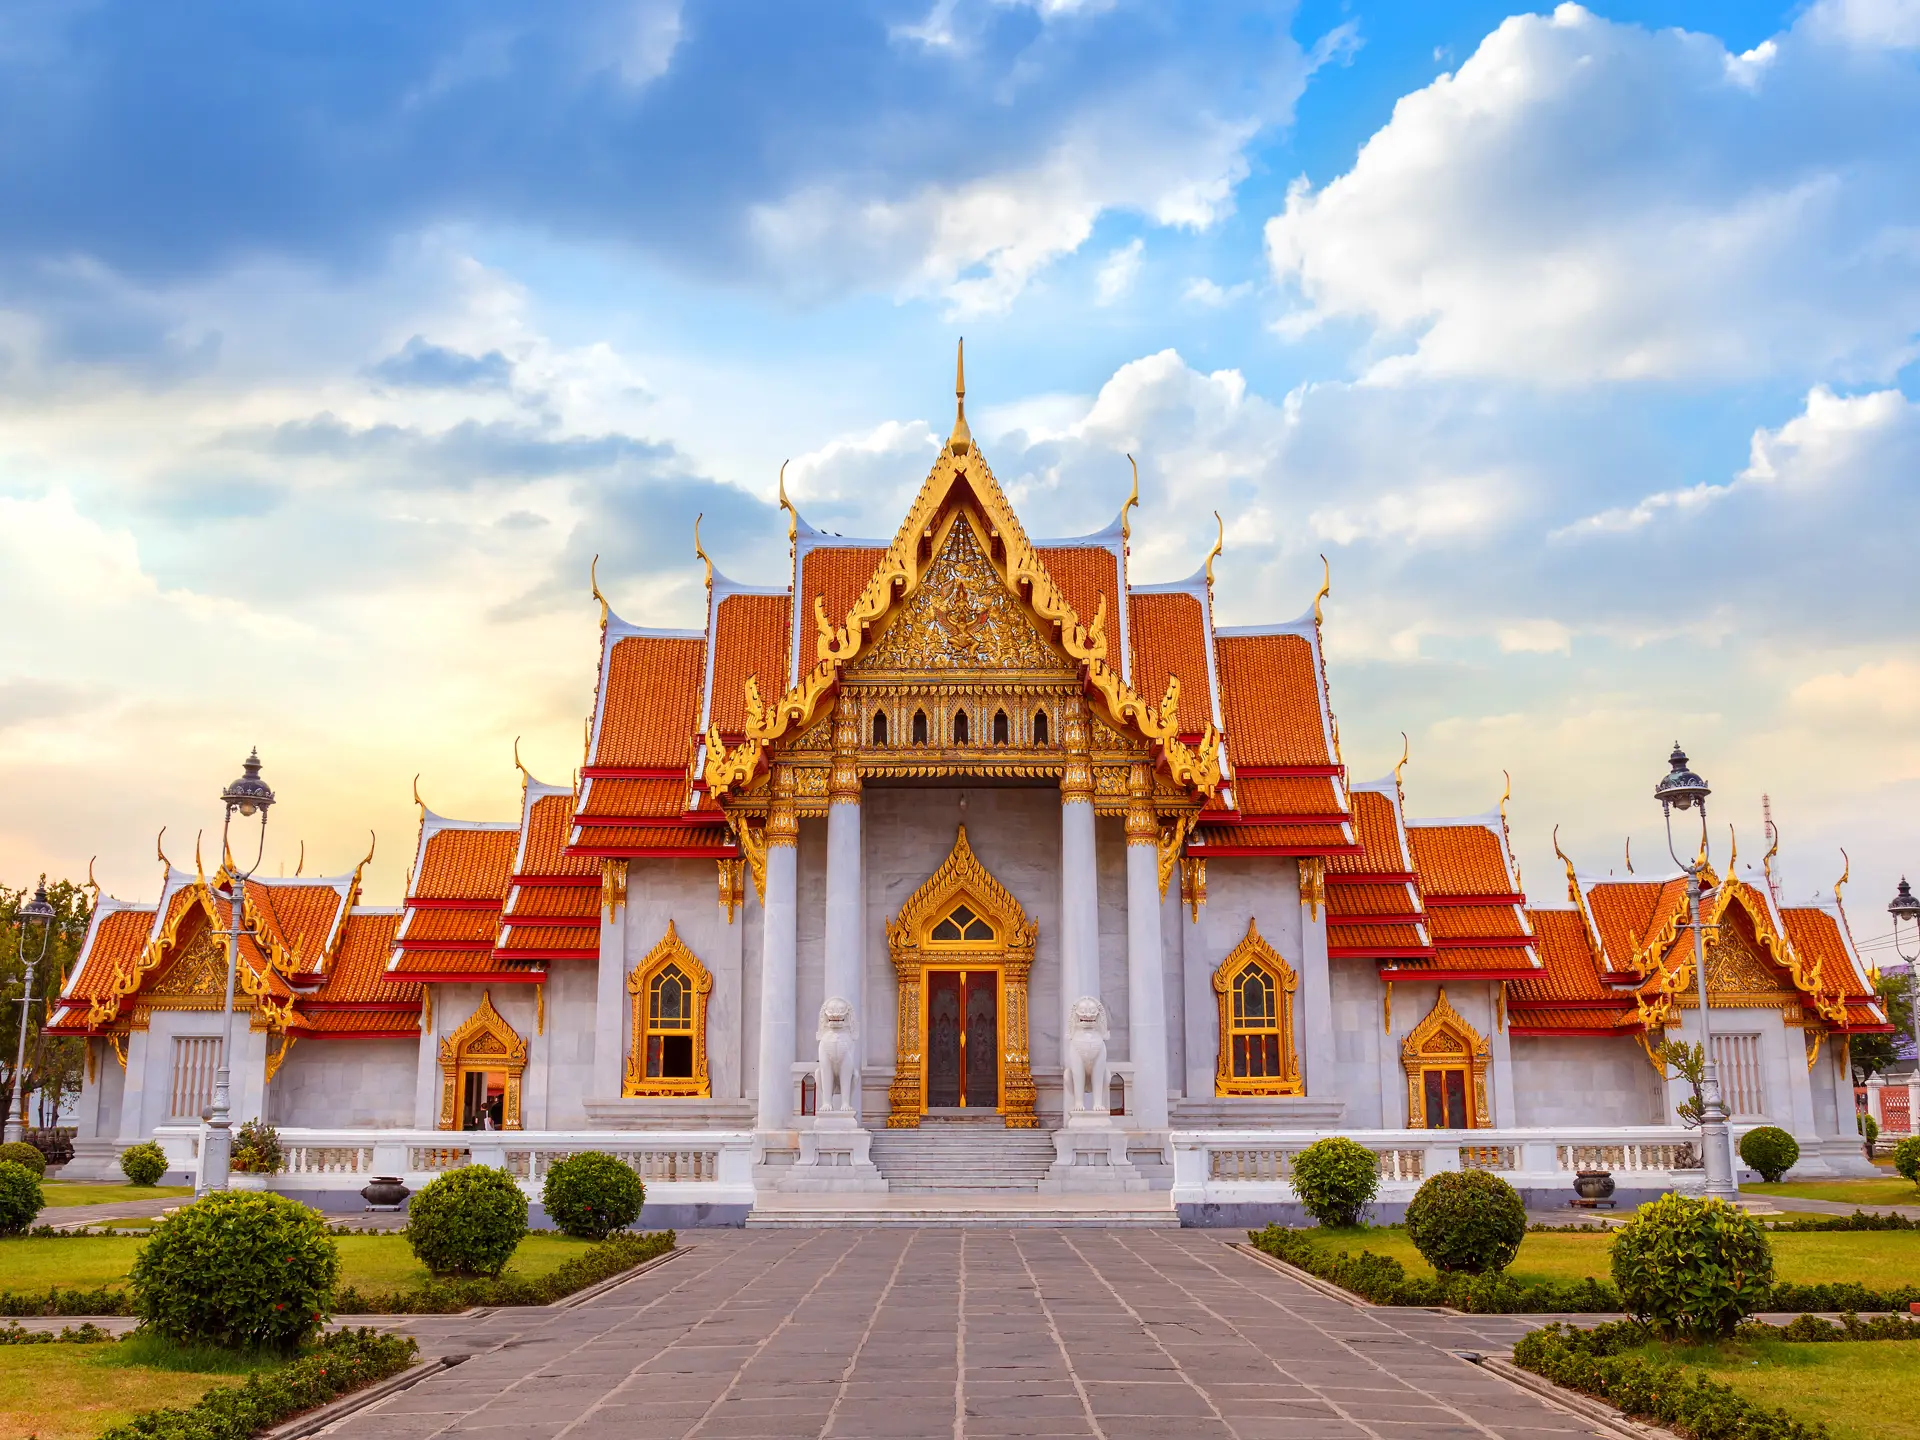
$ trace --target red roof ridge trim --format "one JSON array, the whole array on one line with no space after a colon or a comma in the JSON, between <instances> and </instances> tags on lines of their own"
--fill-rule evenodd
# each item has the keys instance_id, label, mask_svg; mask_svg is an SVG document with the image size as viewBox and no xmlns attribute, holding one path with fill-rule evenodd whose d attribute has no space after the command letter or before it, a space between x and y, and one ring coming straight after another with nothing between
<instances>
[{"instance_id":1,"label":"red roof ridge trim","mask_svg":"<svg viewBox=\"0 0 1920 1440\"><path fill-rule=\"evenodd\" d=\"M579 774L584 779L668 780L685 778L689 772L686 766L611 766L587 765L580 769ZM557 793L569 793L563 790Z\"/></svg>"},{"instance_id":2,"label":"red roof ridge trim","mask_svg":"<svg viewBox=\"0 0 1920 1440\"><path fill-rule=\"evenodd\" d=\"M1442 895L1429 893L1424 897L1428 906L1432 908L1455 907L1472 907L1483 908L1503 906L1526 906L1530 903L1525 895L1516 893L1501 895Z\"/></svg>"},{"instance_id":3,"label":"red roof ridge trim","mask_svg":"<svg viewBox=\"0 0 1920 1440\"><path fill-rule=\"evenodd\" d=\"M1268 778L1344 778L1347 772L1344 764L1328 764L1261 765L1249 764L1236 764L1231 768L1234 778L1260 779Z\"/></svg>"}]
</instances>

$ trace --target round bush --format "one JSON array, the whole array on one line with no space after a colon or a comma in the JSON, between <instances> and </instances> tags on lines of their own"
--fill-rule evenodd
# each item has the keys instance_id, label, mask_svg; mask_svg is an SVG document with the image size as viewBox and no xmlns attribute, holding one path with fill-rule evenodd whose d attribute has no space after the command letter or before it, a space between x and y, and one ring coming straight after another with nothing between
<instances>
[{"instance_id":1,"label":"round bush","mask_svg":"<svg viewBox=\"0 0 1920 1440\"><path fill-rule=\"evenodd\" d=\"M1910 1182L1920 1186L1920 1137L1909 1137L1898 1142L1894 1147L1893 1160L1896 1171Z\"/></svg>"},{"instance_id":2,"label":"round bush","mask_svg":"<svg viewBox=\"0 0 1920 1440\"><path fill-rule=\"evenodd\" d=\"M211 1344L231 1349L292 1350L318 1330L328 1315L339 1268L337 1248L321 1215L305 1205L271 1193L219 1191L185 1207L161 1222L138 1252L130 1276L133 1306L144 1327L182 1342Z\"/></svg>"},{"instance_id":3,"label":"round bush","mask_svg":"<svg viewBox=\"0 0 1920 1440\"><path fill-rule=\"evenodd\" d=\"M155 1142L147 1141L129 1147L120 1155L120 1165L129 1182L138 1186L150 1186L156 1184L169 1167L164 1150Z\"/></svg>"},{"instance_id":4,"label":"round bush","mask_svg":"<svg viewBox=\"0 0 1920 1440\"><path fill-rule=\"evenodd\" d=\"M1729 1336L1743 1318L1764 1306L1773 1280L1773 1260L1765 1231L1751 1216L1720 1200L1668 1194L1642 1206L1612 1240L1611 1263L1613 1279L1629 1312L1665 1339L1707 1340Z\"/></svg>"},{"instance_id":5,"label":"round bush","mask_svg":"<svg viewBox=\"0 0 1920 1440\"><path fill-rule=\"evenodd\" d=\"M1502 1178L1484 1171L1440 1172L1426 1179L1407 1209L1406 1223L1410 1239L1425 1259L1438 1271L1477 1274L1502 1271L1511 1263L1524 1236L1527 1224L1524 1205L1517 1191Z\"/></svg>"},{"instance_id":6,"label":"round bush","mask_svg":"<svg viewBox=\"0 0 1920 1440\"><path fill-rule=\"evenodd\" d=\"M1320 1225L1328 1227L1350 1227L1358 1224L1362 1213L1378 1191L1378 1158L1371 1150L1345 1137L1330 1137L1316 1142L1294 1156L1292 1167L1292 1183L1305 1211Z\"/></svg>"},{"instance_id":7,"label":"round bush","mask_svg":"<svg viewBox=\"0 0 1920 1440\"><path fill-rule=\"evenodd\" d=\"M411 1198L406 1235L415 1254L435 1275L472 1276L498 1276L527 1232L528 1203L511 1176L503 1169L470 1165L440 1175Z\"/></svg>"},{"instance_id":8,"label":"round bush","mask_svg":"<svg viewBox=\"0 0 1920 1440\"><path fill-rule=\"evenodd\" d=\"M25 1166L38 1176L43 1177L47 1166L46 1156L36 1147L24 1142L0 1143L0 1161L11 1161Z\"/></svg>"},{"instance_id":9,"label":"round bush","mask_svg":"<svg viewBox=\"0 0 1920 1440\"><path fill-rule=\"evenodd\" d=\"M1879 1127L1877 1122L1871 1115L1862 1113L1857 1116L1857 1128L1863 1139L1863 1148L1870 1159L1879 1135Z\"/></svg>"},{"instance_id":10,"label":"round bush","mask_svg":"<svg viewBox=\"0 0 1920 1440\"><path fill-rule=\"evenodd\" d=\"M30 1227L44 1205L44 1197L38 1172L13 1160L0 1159L0 1235L18 1234Z\"/></svg>"},{"instance_id":11,"label":"round bush","mask_svg":"<svg viewBox=\"0 0 1920 1440\"><path fill-rule=\"evenodd\" d=\"M602 1152L583 1152L551 1163L542 1189L542 1201L549 1218L565 1233L576 1238L603 1240L612 1231L630 1226L638 1217L644 1202L644 1184L631 1167Z\"/></svg>"},{"instance_id":12,"label":"round bush","mask_svg":"<svg viewBox=\"0 0 1920 1440\"><path fill-rule=\"evenodd\" d=\"M1776 1183L1799 1159L1799 1147L1792 1135L1779 1127L1763 1126L1747 1132L1739 1143L1739 1157L1752 1169L1759 1172L1766 1183Z\"/></svg>"}]
</instances>

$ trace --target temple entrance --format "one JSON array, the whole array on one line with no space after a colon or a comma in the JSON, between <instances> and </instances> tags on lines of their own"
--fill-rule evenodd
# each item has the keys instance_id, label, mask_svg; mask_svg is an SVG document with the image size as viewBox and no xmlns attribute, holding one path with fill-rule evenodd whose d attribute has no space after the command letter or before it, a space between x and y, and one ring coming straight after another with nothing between
<instances>
[{"instance_id":1,"label":"temple entrance","mask_svg":"<svg viewBox=\"0 0 1920 1440\"><path fill-rule=\"evenodd\" d=\"M929 1109L956 1108L998 1110L1000 1103L999 1017L1001 980L998 968L988 969L926 971L927 1010L926 1027L926 1104Z\"/></svg>"},{"instance_id":2,"label":"temple entrance","mask_svg":"<svg viewBox=\"0 0 1920 1440\"><path fill-rule=\"evenodd\" d=\"M504 1128L504 1109L507 1075L504 1070L490 1071L462 1069L462 1111L460 1128L464 1130L498 1130Z\"/></svg>"}]
</instances>

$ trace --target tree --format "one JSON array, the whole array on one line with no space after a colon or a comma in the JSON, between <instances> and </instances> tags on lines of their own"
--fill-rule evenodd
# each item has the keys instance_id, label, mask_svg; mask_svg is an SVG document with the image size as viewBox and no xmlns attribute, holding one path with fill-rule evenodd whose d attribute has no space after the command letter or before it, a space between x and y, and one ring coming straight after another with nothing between
<instances>
[{"instance_id":1,"label":"tree","mask_svg":"<svg viewBox=\"0 0 1920 1440\"><path fill-rule=\"evenodd\" d=\"M51 1123L62 1099L78 1090L84 1061L84 1040L43 1035L42 1028L49 1008L45 1001L57 992L77 959L93 909L86 887L64 880L48 885L47 898L56 911L44 958L35 973L32 1008L23 1021L21 1004L25 967L21 949L22 934L18 914L32 890L0 887L0 1003L6 1011L0 1019L0 1114L16 1114L21 1077L14 1072L21 1023L27 1026L25 1090L29 1096L41 1091L43 1123ZM32 952L40 950L37 933L29 944Z\"/></svg>"},{"instance_id":2,"label":"tree","mask_svg":"<svg viewBox=\"0 0 1920 1440\"><path fill-rule=\"evenodd\" d=\"M1913 1002L1910 977L1904 972L1880 972L1876 984L1880 1001L1889 1021L1896 1028L1892 1034L1863 1034L1850 1037L1849 1053L1855 1084L1864 1084L1871 1075L1888 1070L1893 1064L1911 1054L1913 1029Z\"/></svg>"},{"instance_id":3,"label":"tree","mask_svg":"<svg viewBox=\"0 0 1920 1440\"><path fill-rule=\"evenodd\" d=\"M1703 1122L1704 1112L1703 1086L1704 1082L1705 1052L1702 1045L1675 1040L1662 1043L1655 1052L1663 1064L1675 1073L1671 1078L1685 1079L1692 1088L1692 1096L1675 1107L1677 1116L1686 1128L1699 1128Z\"/></svg>"}]
</instances>

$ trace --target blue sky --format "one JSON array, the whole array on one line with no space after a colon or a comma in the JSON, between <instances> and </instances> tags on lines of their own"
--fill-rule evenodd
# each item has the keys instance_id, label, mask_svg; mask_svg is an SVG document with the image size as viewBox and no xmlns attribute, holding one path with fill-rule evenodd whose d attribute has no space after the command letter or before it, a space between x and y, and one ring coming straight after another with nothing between
<instances>
[{"instance_id":1,"label":"blue sky","mask_svg":"<svg viewBox=\"0 0 1920 1440\"><path fill-rule=\"evenodd\" d=\"M516 795L511 740L545 779L571 772L592 684L588 560L631 620L679 625L699 613L692 517L729 573L770 579L785 551L772 491L781 461L810 519L850 533L889 534L949 420L953 339L966 334L974 431L1035 531L1073 534L1110 520L1140 457L1137 580L1189 574L1226 515L1219 614L1239 624L1298 614L1332 561L1328 646L1347 759L1358 777L1385 772L1411 736L1410 801L1425 814L1489 809L1512 771L1516 843L1536 894L1555 896L1552 826L1590 869L1656 847L1646 794L1676 734L1718 786L1745 857L1759 855L1759 795L1772 794L1793 893L1830 885L1848 848L1866 935L1898 870L1920 870L1920 663L1908 536L1920 439L1920 0L1605 5L1530 12L1480 4L926 0L811 7L630 0L553 7L13 5L0 18L0 780L0 874L99 866L122 894L151 891L154 831L180 859L241 752L258 742L285 794L274 844L337 871L378 831L377 890L396 894L411 838L409 778L446 813L506 814Z\"/></svg>"}]
</instances>

